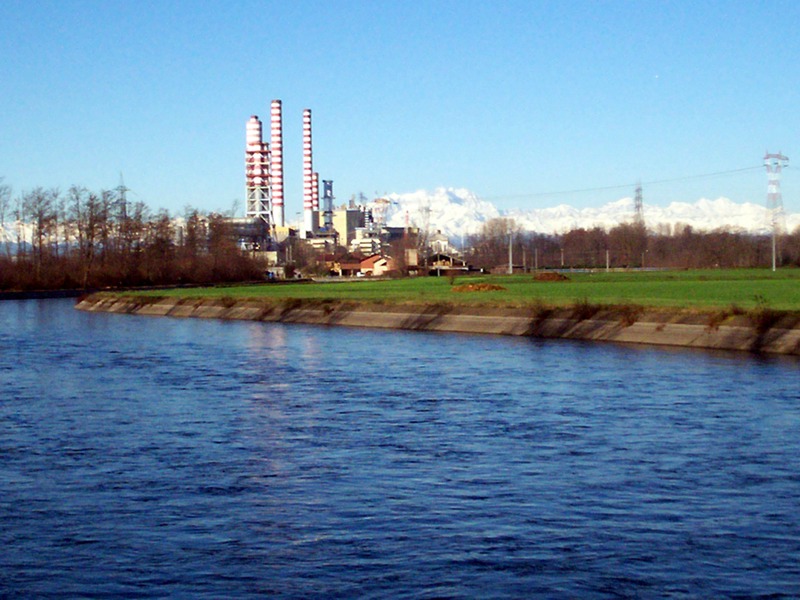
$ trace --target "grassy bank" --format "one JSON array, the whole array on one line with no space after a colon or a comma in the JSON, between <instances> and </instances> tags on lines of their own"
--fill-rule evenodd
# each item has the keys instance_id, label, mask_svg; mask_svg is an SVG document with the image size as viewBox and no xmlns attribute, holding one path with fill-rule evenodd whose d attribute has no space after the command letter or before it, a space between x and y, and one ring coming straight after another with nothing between
<instances>
[{"instance_id":1,"label":"grassy bank","mask_svg":"<svg viewBox=\"0 0 800 600\"><path fill-rule=\"evenodd\" d=\"M443 303L466 306L495 306L522 307L540 304L567 306L583 303L607 305L631 305L685 309L736 309L749 310L767 307L782 311L800 311L800 270L783 270L777 271L748 269L744 270L707 270L685 271L569 273L565 281L535 281L533 275L491 276L463 276L455 279L422 277L411 279L258 285L166 290L138 293L144 295L165 297L194 298L331 300L387 304ZM483 284L504 288L488 291L454 291L469 284L479 287Z\"/></svg>"}]
</instances>

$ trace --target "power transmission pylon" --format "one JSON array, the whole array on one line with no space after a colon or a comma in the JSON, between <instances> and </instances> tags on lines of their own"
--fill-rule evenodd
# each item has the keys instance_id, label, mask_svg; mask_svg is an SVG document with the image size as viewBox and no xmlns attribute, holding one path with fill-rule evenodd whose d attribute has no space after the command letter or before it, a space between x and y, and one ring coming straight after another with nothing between
<instances>
[{"instance_id":1,"label":"power transmission pylon","mask_svg":"<svg viewBox=\"0 0 800 600\"><path fill-rule=\"evenodd\" d=\"M637 183L637 186L635 190L634 207L635 212L634 219L634 223L637 225L644 225L643 204L643 200L642 187L641 183Z\"/></svg>"},{"instance_id":2,"label":"power transmission pylon","mask_svg":"<svg viewBox=\"0 0 800 600\"><path fill-rule=\"evenodd\" d=\"M785 215L783 209L782 197L780 189L780 178L782 169L788 165L788 158L780 152L776 154L771 154L767 152L764 158L764 162L767 172L768 181L767 202L767 210L771 222L772 238L772 270L776 272L777 254L777 238L785 230Z\"/></svg>"},{"instance_id":3,"label":"power transmission pylon","mask_svg":"<svg viewBox=\"0 0 800 600\"><path fill-rule=\"evenodd\" d=\"M131 190L125 186L122 173L120 173L120 182L118 186L115 191L117 192L116 203L119 207L120 213L120 219L124 222L127 218L127 198L126 193Z\"/></svg>"}]
</instances>

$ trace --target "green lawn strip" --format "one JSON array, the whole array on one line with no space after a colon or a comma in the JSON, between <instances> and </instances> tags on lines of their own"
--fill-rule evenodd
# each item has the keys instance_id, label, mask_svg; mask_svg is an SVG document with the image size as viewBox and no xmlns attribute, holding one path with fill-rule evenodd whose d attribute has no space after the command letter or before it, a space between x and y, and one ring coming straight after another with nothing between
<instances>
[{"instance_id":1,"label":"green lawn strip","mask_svg":"<svg viewBox=\"0 0 800 600\"><path fill-rule=\"evenodd\" d=\"M489 282L506 288L496 291L455 292L448 277L423 277L395 280L273 284L163 290L136 292L137 295L189 298L204 298L345 301L385 304L420 304L443 303L467 306L527 306L537 304L564 306L585 303L609 305L634 304L649 307L692 309L726 309L734 307L747 310L766 307L776 310L800 311L800 270L781 270L775 273L767 270L710 270L706 271L686 271L567 273L569 280L560 282L537 282L532 275L494 276L483 275L458 277L453 282L456 286Z\"/></svg>"},{"instance_id":2,"label":"green lawn strip","mask_svg":"<svg viewBox=\"0 0 800 600\"><path fill-rule=\"evenodd\" d=\"M664 281L620 282L610 283L574 282L571 289L553 287L536 292L542 300L563 303L575 298L584 299L589 302L603 304L635 303L645 306L686 308L717 308L735 305L745 309L763 305L782 310L797 310L800 306L800 284L782 281L751 281L743 280L689 281L683 280L671 282Z\"/></svg>"}]
</instances>

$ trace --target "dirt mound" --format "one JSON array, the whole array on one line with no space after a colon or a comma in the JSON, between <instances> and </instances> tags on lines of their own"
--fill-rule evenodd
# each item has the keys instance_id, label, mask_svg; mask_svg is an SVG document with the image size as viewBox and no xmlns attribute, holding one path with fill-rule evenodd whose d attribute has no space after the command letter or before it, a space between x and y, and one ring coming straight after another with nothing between
<instances>
[{"instance_id":1,"label":"dirt mound","mask_svg":"<svg viewBox=\"0 0 800 600\"><path fill-rule=\"evenodd\" d=\"M496 291L500 291L508 289L499 285L494 284L482 283L476 284L468 284L456 286L452 287L452 291L457 292L467 292Z\"/></svg>"},{"instance_id":2,"label":"dirt mound","mask_svg":"<svg viewBox=\"0 0 800 600\"><path fill-rule=\"evenodd\" d=\"M569 281L568 277L560 273L556 272L540 272L535 274L534 279L536 281L548 282L553 281Z\"/></svg>"}]
</instances>

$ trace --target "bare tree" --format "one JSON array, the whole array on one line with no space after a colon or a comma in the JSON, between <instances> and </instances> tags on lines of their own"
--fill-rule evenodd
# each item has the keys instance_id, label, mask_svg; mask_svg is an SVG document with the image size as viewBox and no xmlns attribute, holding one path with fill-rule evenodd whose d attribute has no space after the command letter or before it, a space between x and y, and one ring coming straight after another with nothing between
<instances>
[{"instance_id":1,"label":"bare tree","mask_svg":"<svg viewBox=\"0 0 800 600\"><path fill-rule=\"evenodd\" d=\"M2 242L5 248L6 255L10 260L11 254L10 239L6 227L6 216L10 208L12 190L10 185L4 183L4 177L0 177L0 228L3 234Z\"/></svg>"},{"instance_id":2,"label":"bare tree","mask_svg":"<svg viewBox=\"0 0 800 600\"><path fill-rule=\"evenodd\" d=\"M80 278L81 284L84 289L88 288L92 281L93 269L97 252L97 246L102 230L103 207L101 199L97 194L90 193L85 188L72 186L68 192L69 218L74 224L78 258L77 264L80 271Z\"/></svg>"},{"instance_id":3,"label":"bare tree","mask_svg":"<svg viewBox=\"0 0 800 600\"><path fill-rule=\"evenodd\" d=\"M206 235L204 219L197 210L190 207L186 207L185 212L185 221L181 243L182 249L186 258L192 261L196 260L203 249Z\"/></svg>"},{"instance_id":4,"label":"bare tree","mask_svg":"<svg viewBox=\"0 0 800 600\"><path fill-rule=\"evenodd\" d=\"M210 274L207 268L207 239L208 235L206 218L195 209L187 206L185 210L184 222L179 239L179 272L178 277L182 280L198 282L209 280Z\"/></svg>"},{"instance_id":5,"label":"bare tree","mask_svg":"<svg viewBox=\"0 0 800 600\"><path fill-rule=\"evenodd\" d=\"M49 196L50 212L50 216L49 225L46 237L47 239L47 253L48 259L52 258L58 261L61 249L61 240L60 236L61 218L63 214L64 202L59 188L52 188L47 191Z\"/></svg>"},{"instance_id":6,"label":"bare tree","mask_svg":"<svg viewBox=\"0 0 800 600\"><path fill-rule=\"evenodd\" d=\"M107 190L101 190L98 197L99 203L99 230L100 252L100 260L103 265L110 260L114 250L114 221L112 211L113 194Z\"/></svg>"},{"instance_id":7,"label":"bare tree","mask_svg":"<svg viewBox=\"0 0 800 600\"><path fill-rule=\"evenodd\" d=\"M153 220L149 222L145 233L146 244L144 249L145 255L145 270L146 278L149 283L167 283L174 270L175 247L174 242L174 228L171 220L166 211L160 211Z\"/></svg>"},{"instance_id":8,"label":"bare tree","mask_svg":"<svg viewBox=\"0 0 800 600\"><path fill-rule=\"evenodd\" d=\"M602 228L596 227L590 230L575 229L562 235L562 246L567 264L576 267L596 267L605 264L605 252L608 247L608 236Z\"/></svg>"},{"instance_id":9,"label":"bare tree","mask_svg":"<svg viewBox=\"0 0 800 600\"><path fill-rule=\"evenodd\" d=\"M471 260L479 266L490 268L508 264L508 254L510 241L516 240L515 251L521 252L522 245L521 228L514 219L506 218L494 218L486 222L477 235L471 236L472 250Z\"/></svg>"},{"instance_id":10,"label":"bare tree","mask_svg":"<svg viewBox=\"0 0 800 600\"><path fill-rule=\"evenodd\" d=\"M31 249L36 279L38 282L41 278L42 267L47 254L45 246L45 240L50 239L56 220L54 198L58 195L56 190L48 191L41 187L37 187L23 195L22 202L26 213L31 220L32 231L31 242Z\"/></svg>"},{"instance_id":11,"label":"bare tree","mask_svg":"<svg viewBox=\"0 0 800 600\"><path fill-rule=\"evenodd\" d=\"M639 266L643 266L648 243L647 232L643 224L639 223L625 223L612 228L608 235L610 249L615 258L616 263L628 267Z\"/></svg>"}]
</instances>

